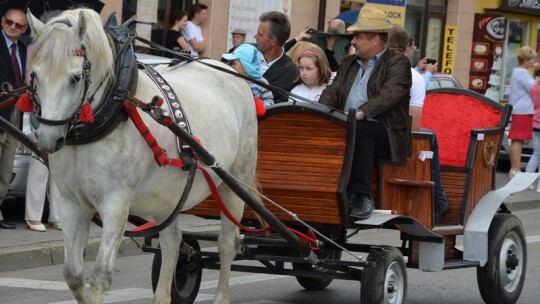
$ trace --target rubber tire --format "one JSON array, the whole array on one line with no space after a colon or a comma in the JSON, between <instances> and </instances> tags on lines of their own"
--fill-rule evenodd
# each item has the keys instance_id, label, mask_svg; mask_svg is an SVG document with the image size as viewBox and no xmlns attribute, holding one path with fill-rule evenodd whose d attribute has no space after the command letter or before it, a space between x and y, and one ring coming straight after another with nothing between
<instances>
[{"instance_id":1,"label":"rubber tire","mask_svg":"<svg viewBox=\"0 0 540 304\"><path fill-rule=\"evenodd\" d=\"M403 256L400 250L393 247L382 246L377 248L372 248L368 256L367 261L373 264L373 267L365 267L362 272L361 280L360 303L367 304L379 304L386 303L399 304L406 303L407 293L407 273ZM398 283L396 294L388 294L389 286L390 281Z\"/></svg>"},{"instance_id":2,"label":"rubber tire","mask_svg":"<svg viewBox=\"0 0 540 304\"><path fill-rule=\"evenodd\" d=\"M527 252L525 234L523 227L520 221L516 216L509 214L496 214L493 219L489 229L488 240L488 259L486 264L482 267L477 267L477 280L479 289L481 296L485 303L496 304L501 303L515 303L519 299L525 280L527 257ZM512 250L517 255L518 263L517 268L508 275L505 270L501 275L501 267L506 270L506 263L508 256L508 250ZM508 279L504 283L502 279Z\"/></svg>"},{"instance_id":3,"label":"rubber tire","mask_svg":"<svg viewBox=\"0 0 540 304\"><path fill-rule=\"evenodd\" d=\"M329 286L333 280L333 278L307 277L300 276L296 276L296 279L301 286L307 290L322 290ZM322 249L317 255L319 259L325 259L340 260L341 258L342 251L338 249ZM310 264L302 263L292 263L293 269L298 270L309 270L313 268Z\"/></svg>"},{"instance_id":4,"label":"rubber tire","mask_svg":"<svg viewBox=\"0 0 540 304\"><path fill-rule=\"evenodd\" d=\"M190 304L194 302L198 294L202 278L202 268L197 259L197 255L188 260L186 255L181 253L178 260L171 288L171 303L180 304ZM161 250L155 253L152 265L152 272L151 276L152 284L152 288L154 293L158 282L162 260ZM185 240L187 244L194 248L196 251L200 252L200 247L197 240Z\"/></svg>"}]
</instances>

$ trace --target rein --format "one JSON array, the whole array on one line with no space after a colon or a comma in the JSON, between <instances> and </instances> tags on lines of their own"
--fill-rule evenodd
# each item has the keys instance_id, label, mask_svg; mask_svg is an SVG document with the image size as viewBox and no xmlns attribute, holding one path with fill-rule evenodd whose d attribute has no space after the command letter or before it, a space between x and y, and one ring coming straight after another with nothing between
<instances>
[{"instance_id":1,"label":"rein","mask_svg":"<svg viewBox=\"0 0 540 304\"><path fill-rule=\"evenodd\" d=\"M233 70L232 71L228 69L202 61L200 59L191 57L191 56L180 52L176 52L164 47L161 45L138 36L136 36L135 39L144 43L148 45L157 50L166 52L172 54L190 62L197 62L204 65L225 73L247 80L256 84L273 92L293 98L293 102L300 101L316 104L316 103L308 99L285 90L268 84L246 75L241 74Z\"/></svg>"}]
</instances>

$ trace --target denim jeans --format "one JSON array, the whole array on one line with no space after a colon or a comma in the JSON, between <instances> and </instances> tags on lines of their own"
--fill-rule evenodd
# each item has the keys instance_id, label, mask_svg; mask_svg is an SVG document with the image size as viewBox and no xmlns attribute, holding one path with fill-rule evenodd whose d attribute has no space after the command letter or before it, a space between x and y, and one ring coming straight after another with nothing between
<instances>
[{"instance_id":1,"label":"denim jeans","mask_svg":"<svg viewBox=\"0 0 540 304\"><path fill-rule=\"evenodd\" d=\"M441 169L440 165L439 154L438 143L436 135L431 129L421 128L419 131L433 134L433 138L431 144L431 148L433 153L432 164L433 176L433 180L435 184L434 193L435 198L443 196L443 189L441 179ZM540 154L540 149L539 152Z\"/></svg>"},{"instance_id":2,"label":"denim jeans","mask_svg":"<svg viewBox=\"0 0 540 304\"><path fill-rule=\"evenodd\" d=\"M540 132L534 131L533 134L533 153L530 159L527 164L525 172L537 172L535 171L539 168L540 160Z\"/></svg>"}]
</instances>

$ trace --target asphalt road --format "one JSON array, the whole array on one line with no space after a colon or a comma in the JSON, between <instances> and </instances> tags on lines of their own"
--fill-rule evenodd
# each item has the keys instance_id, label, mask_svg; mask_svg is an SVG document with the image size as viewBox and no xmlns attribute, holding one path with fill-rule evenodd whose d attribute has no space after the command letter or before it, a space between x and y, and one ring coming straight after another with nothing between
<instances>
[{"instance_id":1,"label":"asphalt road","mask_svg":"<svg viewBox=\"0 0 540 304\"><path fill-rule=\"evenodd\" d=\"M231 303L256 304L353 303L359 303L360 282L335 280L327 289L315 292L303 290L293 277L288 277L234 272L230 283ZM71 294L63 280L61 265L50 266L16 271L0 272L0 303L32 303L62 304L75 303ZM473 268L430 273L413 270L408 270L408 303L428 304L482 303L476 282L476 272ZM150 273L153 254L142 254L137 256L123 257L118 258L114 270L112 287L106 298L106 303L132 303L136 304L149 303L152 295ZM538 303L540 292L537 283L540 279L540 221L536 220L540 217L540 209L514 212L523 222L527 234L528 250L528 266L526 282L519 303ZM216 290L218 272L213 270L204 270L202 283L196 303L210 303ZM388 244L399 242L398 236L394 231L376 230L362 232L357 236L364 241ZM88 278L92 263L88 262L85 269ZM206 247L215 245L209 242Z\"/></svg>"}]
</instances>

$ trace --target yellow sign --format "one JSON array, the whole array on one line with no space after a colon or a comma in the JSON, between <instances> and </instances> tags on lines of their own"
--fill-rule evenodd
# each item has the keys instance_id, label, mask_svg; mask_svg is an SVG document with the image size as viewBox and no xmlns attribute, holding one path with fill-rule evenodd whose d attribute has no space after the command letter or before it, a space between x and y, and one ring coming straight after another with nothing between
<instances>
[{"instance_id":1,"label":"yellow sign","mask_svg":"<svg viewBox=\"0 0 540 304\"><path fill-rule=\"evenodd\" d=\"M453 74L455 61L456 51L457 27L458 26L452 25L446 25L445 28L444 40L443 49L443 54L441 68L441 72L448 74Z\"/></svg>"},{"instance_id":2,"label":"yellow sign","mask_svg":"<svg viewBox=\"0 0 540 304\"><path fill-rule=\"evenodd\" d=\"M404 6L389 5L383 4L371 3L365 4L371 7L378 9L382 11L386 14L389 21L393 24L404 28L405 14L406 11Z\"/></svg>"}]
</instances>

